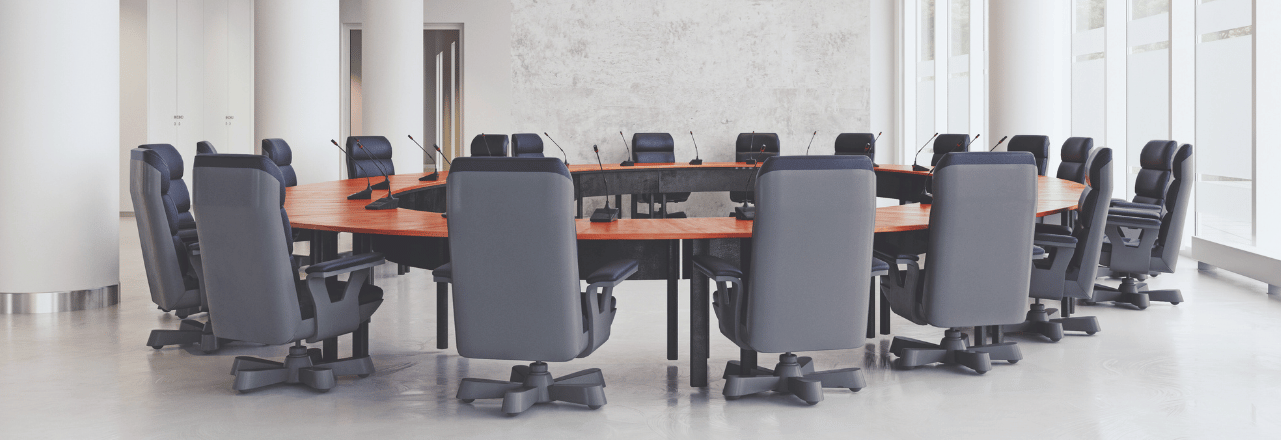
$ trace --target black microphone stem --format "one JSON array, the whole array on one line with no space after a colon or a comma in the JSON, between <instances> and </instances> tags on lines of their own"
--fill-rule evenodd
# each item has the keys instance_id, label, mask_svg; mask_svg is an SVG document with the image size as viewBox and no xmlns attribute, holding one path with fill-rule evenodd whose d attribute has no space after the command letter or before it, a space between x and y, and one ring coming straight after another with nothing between
<instances>
[{"instance_id":1,"label":"black microphone stem","mask_svg":"<svg viewBox=\"0 0 1281 440\"><path fill-rule=\"evenodd\" d=\"M493 157L492 150L488 141L488 137L483 133L479 134L481 136L486 148L486 151L488 156Z\"/></svg>"},{"instance_id":2,"label":"black microphone stem","mask_svg":"<svg viewBox=\"0 0 1281 440\"><path fill-rule=\"evenodd\" d=\"M914 159L913 168L915 169L919 167L919 155L924 149L934 138L938 136L937 131L933 136L926 141L926 143L921 146L915 154Z\"/></svg>"},{"instance_id":3,"label":"black microphone stem","mask_svg":"<svg viewBox=\"0 0 1281 440\"><path fill-rule=\"evenodd\" d=\"M598 147L594 144L593 150L598 160L598 165L602 173L602 178L605 186L606 194L606 199L605 208L608 209L610 208L609 203L609 198L611 194L608 187L608 178L604 174L603 164L601 160L599 155L599 151Z\"/></svg>"},{"instance_id":4,"label":"black microphone stem","mask_svg":"<svg viewBox=\"0 0 1281 440\"><path fill-rule=\"evenodd\" d=\"M446 163L446 164L451 166L452 165L448 158L444 155L442 150L440 149L438 145L434 145L434 149L439 153L441 154L442 158Z\"/></svg>"},{"instance_id":5,"label":"black microphone stem","mask_svg":"<svg viewBox=\"0 0 1281 440\"><path fill-rule=\"evenodd\" d=\"M702 163L697 145L696 140L692 131L690 131L691 139L694 145L696 152L696 159L690 162L691 165L701 165Z\"/></svg>"},{"instance_id":6,"label":"black microphone stem","mask_svg":"<svg viewBox=\"0 0 1281 440\"><path fill-rule=\"evenodd\" d=\"M381 166L376 159L375 160L359 140L357 140L357 145L361 151L365 153L366 157L373 162L376 167L383 173L385 180L388 185L388 193L387 197L392 199L392 194L390 184L389 176L384 169L381 168Z\"/></svg>"},{"instance_id":7,"label":"black microphone stem","mask_svg":"<svg viewBox=\"0 0 1281 440\"><path fill-rule=\"evenodd\" d=\"M545 132L544 131L544 136L545 136L550 140L551 140L556 147L561 151L564 158L564 161L567 166L569 165L567 157L567 153L556 142L552 137Z\"/></svg>"},{"instance_id":8,"label":"black microphone stem","mask_svg":"<svg viewBox=\"0 0 1281 440\"><path fill-rule=\"evenodd\" d=\"M625 149L627 156L621 164L623 166L633 166L634 164L628 143L622 131L619 131L620 139L624 144Z\"/></svg>"},{"instance_id":9,"label":"black microphone stem","mask_svg":"<svg viewBox=\"0 0 1281 440\"><path fill-rule=\"evenodd\" d=\"M991 152L993 151L1002 144L1008 137L1008 135L997 141L999 142L988 151Z\"/></svg>"},{"instance_id":10,"label":"black microphone stem","mask_svg":"<svg viewBox=\"0 0 1281 440\"><path fill-rule=\"evenodd\" d=\"M815 137L816 137L817 131L815 131L811 138L810 142L807 146L806 154L808 157L810 149L810 148Z\"/></svg>"}]
</instances>

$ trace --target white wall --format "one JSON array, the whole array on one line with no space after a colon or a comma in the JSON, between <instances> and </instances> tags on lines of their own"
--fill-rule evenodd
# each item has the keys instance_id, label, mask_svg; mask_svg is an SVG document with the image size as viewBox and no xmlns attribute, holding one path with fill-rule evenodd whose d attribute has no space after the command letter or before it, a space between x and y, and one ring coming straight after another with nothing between
<instances>
[{"instance_id":1,"label":"white wall","mask_svg":"<svg viewBox=\"0 0 1281 440\"><path fill-rule=\"evenodd\" d=\"M120 212L133 212L129 183L129 151L139 145L147 143L147 0L120 0L120 113L119 190Z\"/></svg>"},{"instance_id":2,"label":"white wall","mask_svg":"<svg viewBox=\"0 0 1281 440\"><path fill-rule=\"evenodd\" d=\"M877 163L900 163L902 144L899 132L898 111L898 96L895 92L899 78L898 62L899 24L900 20L895 4L896 0L870 0L870 97L870 121L869 128L873 133L880 132L884 133L877 143Z\"/></svg>"},{"instance_id":3,"label":"white wall","mask_svg":"<svg viewBox=\"0 0 1281 440\"><path fill-rule=\"evenodd\" d=\"M362 9L364 20L362 44L363 133L385 136L395 148L392 158L395 172L403 174L424 172L424 154L406 135L422 140L424 129L424 61L423 8L422 0L381 0L365 2Z\"/></svg>"}]
</instances>

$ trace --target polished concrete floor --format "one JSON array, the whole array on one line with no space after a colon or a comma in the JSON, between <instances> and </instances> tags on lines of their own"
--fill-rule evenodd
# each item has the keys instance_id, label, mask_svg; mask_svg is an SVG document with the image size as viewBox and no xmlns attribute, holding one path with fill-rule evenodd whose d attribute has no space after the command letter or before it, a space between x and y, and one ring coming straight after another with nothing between
<instances>
[{"instance_id":1,"label":"polished concrete floor","mask_svg":"<svg viewBox=\"0 0 1281 440\"><path fill-rule=\"evenodd\" d=\"M323 394L298 386L276 386L238 395L231 388L230 365L236 355L282 358L287 348L233 345L208 356L189 348L152 349L143 345L151 328L176 328L178 320L150 303L133 219L121 220L121 305L106 309L58 314L0 316L0 438L389 438L414 437L501 438L831 438L1281 438L1281 301L1266 294L1266 285L1228 272L1197 272L1195 261L1182 261L1179 273L1150 280L1154 288L1182 288L1187 301L1181 305L1155 304L1144 312L1111 306L1081 307L1080 312L1099 316L1104 331L1094 336L1072 335L1055 344L1016 335L1026 359L1016 365L1001 363L982 377L959 367L925 367L906 372L888 368L887 337L869 341L865 349L802 353L814 357L818 369L863 367L869 383L860 393L829 389L824 402L812 407L786 395L758 395L727 402L720 394L723 363L738 356L735 346L713 332L711 387L689 388L687 360L665 360L663 281L626 282L617 292L619 311L611 340L589 358L551 365L553 375L597 366L605 371L609 404L595 411L571 404L538 405L518 417L502 417L497 400L463 404L453 398L462 377L505 379L512 362L462 359L452 350L436 350L434 285L425 270L398 277L392 264L379 268L377 281L388 297L371 325L371 350L378 373L365 379L342 378L335 389ZM941 338L942 330L917 326L896 318L894 333L929 340ZM688 297L681 295L681 356L686 354ZM773 363L772 355L762 355L762 364Z\"/></svg>"}]
</instances>

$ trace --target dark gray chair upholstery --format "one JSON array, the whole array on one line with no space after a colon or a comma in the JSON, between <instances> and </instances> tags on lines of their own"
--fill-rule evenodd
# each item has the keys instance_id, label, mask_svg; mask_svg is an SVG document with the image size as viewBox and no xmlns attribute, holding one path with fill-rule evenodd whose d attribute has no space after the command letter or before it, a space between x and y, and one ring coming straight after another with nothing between
<instances>
[{"instance_id":1,"label":"dark gray chair upholstery","mask_svg":"<svg viewBox=\"0 0 1281 440\"><path fill-rule=\"evenodd\" d=\"M377 177L382 176L384 171L387 175L395 175L394 164L392 160L393 150L389 140L383 136L349 136L346 140L345 145L347 170L349 179L365 177ZM386 180L372 185L372 189L386 189L390 186ZM357 144L365 146L363 151Z\"/></svg>"},{"instance_id":2,"label":"dark gray chair upholstery","mask_svg":"<svg viewBox=\"0 0 1281 440\"><path fill-rule=\"evenodd\" d=\"M1038 175L1045 176L1047 172L1048 162L1048 157L1050 153L1050 142L1048 136L1034 135L1016 135L1011 137L1007 146L1007 151L1022 151L1032 153L1034 157L1038 170Z\"/></svg>"},{"instance_id":3,"label":"dark gray chair upholstery","mask_svg":"<svg viewBox=\"0 0 1281 440\"><path fill-rule=\"evenodd\" d=\"M840 133L835 140L834 151L836 155L863 155L875 162L875 146L876 138L874 134L870 133Z\"/></svg>"},{"instance_id":4,"label":"dark gray chair upholstery","mask_svg":"<svg viewBox=\"0 0 1281 440\"><path fill-rule=\"evenodd\" d=\"M1135 178L1134 188L1135 196L1128 202L1122 199L1113 199L1112 204L1114 212L1129 216L1159 218L1165 214L1166 204L1165 200L1175 175L1173 171L1176 154L1180 148L1174 140L1154 140L1148 142L1141 151L1140 162L1141 168Z\"/></svg>"},{"instance_id":5,"label":"dark gray chair upholstery","mask_svg":"<svg viewBox=\"0 0 1281 440\"><path fill-rule=\"evenodd\" d=\"M1093 149L1093 139L1088 137L1071 137L1064 141L1061 151L1061 160L1056 174L1057 178L1084 184L1088 170L1087 160Z\"/></svg>"},{"instance_id":6,"label":"dark gray chair upholstery","mask_svg":"<svg viewBox=\"0 0 1281 440\"><path fill-rule=\"evenodd\" d=\"M284 177L272 161L263 156L228 154L198 156L195 162L195 208L200 214L199 230L203 238L201 249L204 264L206 295L211 320L218 323L215 336L268 345L294 343L283 363L243 356L237 357L232 368L235 391L246 391L277 383L300 383L323 391L334 387L336 375L371 375L375 369L367 353L367 323L382 301L382 290L367 283L374 267L384 262L380 253L359 254L308 266L306 279L300 279L292 256L291 228L283 206L285 195ZM352 333L353 357L337 361L320 361L320 349L308 350L300 341L316 342ZM346 283L336 280L339 274L350 274Z\"/></svg>"},{"instance_id":7,"label":"dark gray chair upholstery","mask_svg":"<svg viewBox=\"0 0 1281 440\"><path fill-rule=\"evenodd\" d=\"M174 311L181 319L199 312L203 305L202 273L198 242L194 229L186 231L179 229L178 214L172 195L173 181L170 176L171 167L165 162L157 149L136 148L130 151L130 190L148 284L153 302L164 312ZM167 345L200 344L203 351L212 351L218 348L210 324L184 318L178 330L153 330L149 336L147 345L158 350Z\"/></svg>"},{"instance_id":8,"label":"dark gray chair upholstery","mask_svg":"<svg viewBox=\"0 0 1281 440\"><path fill-rule=\"evenodd\" d=\"M491 134L482 134L476 136L471 143L470 150L470 156L475 157L504 157L508 156L508 151L509 139L507 135Z\"/></svg>"},{"instance_id":9,"label":"dark gray chair upholstery","mask_svg":"<svg viewBox=\"0 0 1281 440\"><path fill-rule=\"evenodd\" d=\"M218 154L216 149L211 142L207 141L198 141L197 144L197 155L210 154Z\"/></svg>"},{"instance_id":10,"label":"dark gray chair upholstery","mask_svg":"<svg viewBox=\"0 0 1281 440\"><path fill-rule=\"evenodd\" d=\"M956 152L968 152L971 139L968 134L940 134L935 139L933 145L933 154L930 162L931 166L937 166L942 157L949 153Z\"/></svg>"},{"instance_id":11,"label":"dark gray chair upholstery","mask_svg":"<svg viewBox=\"0 0 1281 440\"><path fill-rule=\"evenodd\" d=\"M674 138L668 133L634 133L631 147L634 163L675 163L674 148ZM669 212L666 203L679 203L687 201L691 193L687 192L679 193L647 194L633 194L634 201L648 205L649 212L639 213L633 208L632 218L685 218L686 214L682 212ZM656 213L654 206L655 202L660 205Z\"/></svg>"},{"instance_id":12,"label":"dark gray chair upholstery","mask_svg":"<svg viewBox=\"0 0 1281 440\"><path fill-rule=\"evenodd\" d=\"M512 157L533 158L539 158L544 157L543 150L544 146L540 136L535 133L518 133L511 136Z\"/></svg>"},{"instance_id":13,"label":"dark gray chair upholstery","mask_svg":"<svg viewBox=\"0 0 1281 440\"><path fill-rule=\"evenodd\" d=\"M872 246L875 223L876 179L870 159L864 156L795 156L768 158L762 167L754 189L760 195L752 235L751 271L747 274L733 264L707 254L694 257L694 267L716 282L717 289L713 305L721 333L744 350L782 354L776 368L744 371L741 363L732 362L726 367L724 396L731 398L767 391L790 392L811 405L823 400L822 388L847 388L857 391L867 385L859 367L815 372L809 357L797 357L792 351L852 349L864 345L869 292L868 282L873 268ZM834 261L848 270L834 270Z\"/></svg>"},{"instance_id":14,"label":"dark gray chair upholstery","mask_svg":"<svg viewBox=\"0 0 1281 440\"><path fill-rule=\"evenodd\" d=\"M196 226L193 214L191 212L191 200L188 186L183 179L184 173L184 163L181 155L171 144L145 144L138 147L143 149L152 150L159 154L162 161L169 166L168 176L171 180L167 195L174 205L178 221L178 229L186 231L192 231L183 237L194 239L194 231Z\"/></svg>"},{"instance_id":15,"label":"dark gray chair upholstery","mask_svg":"<svg viewBox=\"0 0 1281 440\"><path fill-rule=\"evenodd\" d=\"M1088 185L1080 200L1078 221L1069 234L1037 233L1034 242L1036 246L1050 250L1048 258L1035 261L1032 272L1030 296L1036 300L1023 323L1003 326L1001 331L1039 334L1053 341L1061 340L1065 331L1080 331L1091 335L1101 330L1097 320L1094 316L1068 316L1076 299L1091 300L1093 296L1099 258L1104 239L1104 230L1112 188L1112 156L1110 148L1102 148L1093 156L1088 175ZM1042 299L1063 301L1062 318L1048 318L1056 312L1040 303Z\"/></svg>"},{"instance_id":16,"label":"dark gray chair upholstery","mask_svg":"<svg viewBox=\"0 0 1281 440\"><path fill-rule=\"evenodd\" d=\"M735 150L735 162L744 162L751 158L762 162L770 157L779 156L781 149L778 136L774 133L740 133L736 139ZM750 191L730 191L731 202L740 203L753 198Z\"/></svg>"},{"instance_id":17,"label":"dark gray chair upholstery","mask_svg":"<svg viewBox=\"0 0 1281 440\"><path fill-rule=\"evenodd\" d=\"M894 337L890 351L898 357L896 363L901 369L934 363L960 364L982 373L991 369L991 359L1017 362L1022 357L1016 343L987 343L986 326L1022 323L1028 296L1032 261L1028 254L1034 252L1033 235L1037 192L1035 159L1027 152L976 152L947 154L940 160L934 173L935 187L927 244L928 266L922 269L912 257L902 257L887 249L877 249L878 258L887 261L904 261L906 271L892 263L889 276L881 278L884 295L894 312L917 324L948 328L940 345L903 337ZM975 327L975 345L971 346L960 331L964 327Z\"/></svg>"},{"instance_id":18,"label":"dark gray chair upholstery","mask_svg":"<svg viewBox=\"0 0 1281 440\"><path fill-rule=\"evenodd\" d=\"M529 365L513 367L510 382L464 378L456 397L466 403L476 399L503 398L502 412L516 415L538 402L566 401L598 408L605 404L603 373L598 369L590 369L552 380L545 361L561 362L588 356L607 340L617 308L611 290L639 268L635 259L613 262L585 278L589 284L587 292L580 291L572 180L563 161L553 158L460 158L454 160L446 189L451 261L445 273L438 267L435 278L453 283L455 325L458 354L470 358L536 361Z\"/></svg>"},{"instance_id":19,"label":"dark gray chair upholstery","mask_svg":"<svg viewBox=\"0 0 1281 440\"><path fill-rule=\"evenodd\" d=\"M276 164L284 179L286 187L292 187L298 184L295 172L292 166L292 152L290 146L282 139L276 138L262 139L261 147L262 155L266 157ZM293 230L293 241L297 242L310 241L313 237L314 232L311 230L297 228ZM304 260L309 257L303 256L296 256ZM366 143L362 139L362 144Z\"/></svg>"},{"instance_id":20,"label":"dark gray chair upholstery","mask_svg":"<svg viewBox=\"0 0 1281 440\"><path fill-rule=\"evenodd\" d=\"M1099 263L1109 268L1112 274L1122 276L1122 284L1116 288L1096 284L1094 301L1121 303L1144 309L1153 301L1169 302L1176 305L1183 301L1180 289L1148 290L1146 283L1139 283L1137 279L1175 271L1182 239L1193 181L1193 147L1189 144L1183 144L1172 157L1173 181L1162 198L1164 208L1159 219L1148 216L1153 211L1127 210L1114 206L1110 209L1106 229L1107 240L1103 245Z\"/></svg>"}]
</instances>

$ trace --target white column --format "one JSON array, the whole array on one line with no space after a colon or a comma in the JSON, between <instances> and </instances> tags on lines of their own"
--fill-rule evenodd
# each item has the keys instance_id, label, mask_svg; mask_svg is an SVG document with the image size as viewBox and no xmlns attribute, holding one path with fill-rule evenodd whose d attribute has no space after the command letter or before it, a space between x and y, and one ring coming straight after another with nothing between
<instances>
[{"instance_id":1,"label":"white column","mask_svg":"<svg viewBox=\"0 0 1281 440\"><path fill-rule=\"evenodd\" d=\"M293 164L300 184L344 178L338 170L343 156L328 141L338 138L340 125L340 97L337 92L340 82L340 25L338 0L257 0L254 11L254 93L255 151L259 150L263 138L283 138L293 150Z\"/></svg>"},{"instance_id":2,"label":"white column","mask_svg":"<svg viewBox=\"0 0 1281 440\"><path fill-rule=\"evenodd\" d=\"M119 217L120 49L120 3L116 1L87 2L70 0L53 0L36 2L0 2L0 59L10 61L0 65L0 132L6 137L0 148L0 212L0 313L44 312L106 306L118 301L119 273Z\"/></svg>"},{"instance_id":3,"label":"white column","mask_svg":"<svg viewBox=\"0 0 1281 440\"><path fill-rule=\"evenodd\" d=\"M1032 1L1016 0L989 0L989 112L990 142L1007 135L1048 135L1053 145L1061 144L1070 131L1070 2L1063 0Z\"/></svg>"},{"instance_id":4,"label":"white column","mask_svg":"<svg viewBox=\"0 0 1281 440\"><path fill-rule=\"evenodd\" d=\"M397 174L421 173L424 169L424 154L406 136L411 135L420 142L424 142L422 135L424 128L424 37L423 28L424 4L422 0L380 0L363 2L362 52L363 120L364 135L381 135L389 139L394 148L393 161Z\"/></svg>"}]
</instances>

